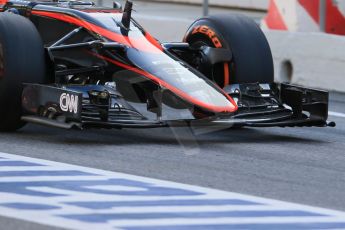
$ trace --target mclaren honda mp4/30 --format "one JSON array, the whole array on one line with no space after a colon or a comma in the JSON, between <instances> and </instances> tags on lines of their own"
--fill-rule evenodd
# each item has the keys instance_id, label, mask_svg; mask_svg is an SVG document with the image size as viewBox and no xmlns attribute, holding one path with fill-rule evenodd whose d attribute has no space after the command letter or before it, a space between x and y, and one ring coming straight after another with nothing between
<instances>
[{"instance_id":1,"label":"mclaren honda mp4/30","mask_svg":"<svg viewBox=\"0 0 345 230\"><path fill-rule=\"evenodd\" d=\"M124 8L118 3L114 3L112 8L97 7L94 3L77 1L62 1L40 2L0 0L0 131L13 131L19 129L28 122L68 129L105 128L144 128L192 126L255 127L307 127L314 126L318 127L335 126L334 122L328 122L328 92L291 85L274 83L274 76L272 54L265 36L256 23L245 16L231 14L210 16L196 20L187 31L182 42L163 43L156 40L136 21L132 18L132 1L127 1Z\"/></svg>"}]
</instances>

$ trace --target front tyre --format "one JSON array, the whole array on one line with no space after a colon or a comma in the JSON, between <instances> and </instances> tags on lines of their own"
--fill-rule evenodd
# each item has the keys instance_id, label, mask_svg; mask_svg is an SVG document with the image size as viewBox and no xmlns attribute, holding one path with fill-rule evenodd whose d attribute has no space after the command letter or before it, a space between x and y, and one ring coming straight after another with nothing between
<instances>
[{"instance_id":1,"label":"front tyre","mask_svg":"<svg viewBox=\"0 0 345 230\"><path fill-rule=\"evenodd\" d=\"M23 83L43 83L45 78L45 57L43 43L39 34L32 22L22 16L10 13L0 13L0 112L0 131L14 131L25 125L21 120L22 113L21 98L23 87Z\"/></svg>"},{"instance_id":2,"label":"front tyre","mask_svg":"<svg viewBox=\"0 0 345 230\"><path fill-rule=\"evenodd\" d=\"M210 16L199 19L192 24L186 33L184 41L194 47L209 46L215 48L223 48L231 50L233 57L232 62L228 63L221 63L214 65L212 71L204 74L209 78L217 83L221 87L231 84L248 83L272 83L274 80L273 61L270 47L264 34L256 23L251 19L242 15L234 15L228 14L226 15L218 15Z\"/></svg>"}]
</instances>

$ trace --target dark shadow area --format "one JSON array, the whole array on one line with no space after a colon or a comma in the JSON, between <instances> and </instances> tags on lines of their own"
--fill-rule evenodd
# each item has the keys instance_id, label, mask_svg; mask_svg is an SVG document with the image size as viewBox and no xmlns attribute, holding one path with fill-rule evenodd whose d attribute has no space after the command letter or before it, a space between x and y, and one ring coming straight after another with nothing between
<instances>
[{"instance_id":1,"label":"dark shadow area","mask_svg":"<svg viewBox=\"0 0 345 230\"><path fill-rule=\"evenodd\" d=\"M256 143L256 144L283 143L316 144L324 142L323 140L317 137L316 138L309 134L301 136L299 135L294 135L293 129L289 128L284 129L280 128L264 129L251 128L231 129L222 130L194 136L188 128L179 128L178 137L170 128L148 129L145 130L141 129L107 130L85 130L81 131L73 130L65 130L33 125L28 125L19 131L14 133L6 134L0 134L1 139L10 138L14 138L18 140L29 141L36 142L34 141L59 144L88 145L131 145L135 144L162 145L179 145L179 141L185 144L197 142L201 146L212 144L218 144L241 143L245 144ZM281 130L286 131L286 134L282 134Z\"/></svg>"}]
</instances>

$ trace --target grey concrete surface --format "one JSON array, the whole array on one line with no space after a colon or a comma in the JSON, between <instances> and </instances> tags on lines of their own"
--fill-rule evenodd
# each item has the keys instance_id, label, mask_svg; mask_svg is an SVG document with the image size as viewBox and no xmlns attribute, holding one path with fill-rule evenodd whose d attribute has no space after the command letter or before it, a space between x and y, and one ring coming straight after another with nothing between
<instances>
[{"instance_id":1,"label":"grey concrete surface","mask_svg":"<svg viewBox=\"0 0 345 230\"><path fill-rule=\"evenodd\" d=\"M62 230L62 228L58 228L50 226L33 223L15 219L11 218L1 217L0 215L0 229L3 230L46 230Z\"/></svg>"},{"instance_id":2,"label":"grey concrete surface","mask_svg":"<svg viewBox=\"0 0 345 230\"><path fill-rule=\"evenodd\" d=\"M148 17L149 16L153 18L165 17L174 19L176 21L187 19L191 21L203 16L202 15L203 12L201 6L196 6L185 4L160 3L150 1L140 0L136 0L134 6L135 12L133 13L134 17L140 16L144 16ZM228 12L235 13L244 13L249 16L257 20L263 18L265 14L264 12L249 11L238 9L233 9L218 7L210 7L209 14L230 13ZM112 1L107 0L103 0L103 5L107 6L111 6ZM125 0L117 0L124 6Z\"/></svg>"},{"instance_id":3,"label":"grey concrete surface","mask_svg":"<svg viewBox=\"0 0 345 230\"><path fill-rule=\"evenodd\" d=\"M240 0L242 1L234 0L212 0L208 2L210 6L226 7L233 8L238 8L252 10L267 10L269 5L269 0ZM150 1L163 2L167 2L174 3L172 2L178 3L191 4L195 5L199 5L203 4L204 0L147 0Z\"/></svg>"},{"instance_id":4,"label":"grey concrete surface","mask_svg":"<svg viewBox=\"0 0 345 230\"><path fill-rule=\"evenodd\" d=\"M345 211L345 118L329 117L338 123L337 128L265 128L261 129L249 128L230 130L225 130L194 137L186 134L184 129L173 130L167 129L141 130L107 130L67 131L33 125L29 125L16 133L6 134L0 133L0 151L20 155L45 159L125 173L173 181L253 195ZM145 15L157 15L161 17L176 17L176 22L184 19L175 15L179 13L188 15L188 21L198 17L199 8L193 7L187 8L175 5L154 4L142 7L138 14ZM0 229L12 230L21 229L54 229L50 227L0 217ZM332 111L345 113L345 94L332 94L330 107ZM177 132L181 134L178 141L173 134ZM161 29L161 35L166 32Z\"/></svg>"}]
</instances>

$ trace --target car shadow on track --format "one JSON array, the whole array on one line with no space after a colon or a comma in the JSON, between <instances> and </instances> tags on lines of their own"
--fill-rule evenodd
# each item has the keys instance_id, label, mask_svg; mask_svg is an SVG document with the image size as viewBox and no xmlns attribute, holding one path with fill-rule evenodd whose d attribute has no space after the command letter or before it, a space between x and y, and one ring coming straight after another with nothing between
<instances>
[{"instance_id":1,"label":"car shadow on track","mask_svg":"<svg viewBox=\"0 0 345 230\"><path fill-rule=\"evenodd\" d=\"M263 129L248 128L219 130L214 132L210 132L198 135L193 134L189 129L185 128L172 129L168 128L150 129L142 130L144 129L108 130L87 130L83 131L71 130L63 130L33 125L29 125L16 133L6 134L0 134L0 137L13 138L34 142L44 142L62 144L85 145L132 145L137 144L160 145L164 144L169 145L176 145L182 142L185 144L192 144L196 142L200 145L231 143L293 143L306 144L321 143L325 141L317 136L314 138L311 131L308 135L301 133L297 134L291 129L283 129L279 128Z\"/></svg>"}]
</instances>

